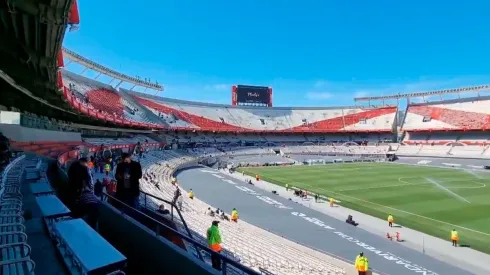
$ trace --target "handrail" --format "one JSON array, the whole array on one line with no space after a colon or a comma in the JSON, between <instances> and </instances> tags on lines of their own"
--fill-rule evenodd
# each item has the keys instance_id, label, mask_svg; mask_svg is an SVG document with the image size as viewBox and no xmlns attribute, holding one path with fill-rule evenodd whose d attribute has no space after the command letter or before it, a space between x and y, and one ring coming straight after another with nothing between
<instances>
[{"instance_id":1,"label":"handrail","mask_svg":"<svg viewBox=\"0 0 490 275\"><path fill-rule=\"evenodd\" d=\"M174 229L147 215L139 210L132 207L108 194L103 191L103 196L115 201L127 208L131 209L134 212L139 214L144 217L153 221L159 226L163 226L174 234L178 235L179 237L188 242L190 242L201 249L212 255L218 256L222 261L223 265L222 270L222 274L228 274L226 269L228 264L237 269L242 271L246 274L258 275L260 274L250 268L245 266L226 256L212 250L208 247L202 244ZM157 235L158 235L159 230L156 231ZM124 213L124 209L120 211Z\"/></svg>"},{"instance_id":2,"label":"handrail","mask_svg":"<svg viewBox=\"0 0 490 275\"><path fill-rule=\"evenodd\" d=\"M2 182L0 188L0 198L1 198L4 192L5 188L7 182L8 174L12 168L13 167L21 160L25 158L25 155L23 155L15 159L10 163L9 163L5 169L4 168Z\"/></svg>"},{"instance_id":3,"label":"handrail","mask_svg":"<svg viewBox=\"0 0 490 275\"><path fill-rule=\"evenodd\" d=\"M176 205L172 202L166 200L162 198L157 197L154 195L142 191L139 192L142 193L146 196L144 197L145 203L145 207L147 206L146 199L147 196L149 196L156 199L171 205L172 206L171 211L171 218L173 221L173 211L174 207L176 209L180 219L183 224L186 231L191 239L194 240L192 235L180 211ZM195 247L197 255L200 260L204 261L204 260L200 251L197 247Z\"/></svg>"}]
</instances>

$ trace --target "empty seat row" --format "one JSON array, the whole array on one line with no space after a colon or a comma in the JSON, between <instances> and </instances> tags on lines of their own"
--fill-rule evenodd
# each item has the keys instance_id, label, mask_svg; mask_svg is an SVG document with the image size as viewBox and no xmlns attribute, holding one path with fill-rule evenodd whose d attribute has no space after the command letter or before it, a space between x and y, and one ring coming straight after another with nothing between
<instances>
[{"instance_id":1,"label":"empty seat row","mask_svg":"<svg viewBox=\"0 0 490 275\"><path fill-rule=\"evenodd\" d=\"M35 162L35 160L25 160L25 156L21 156L10 163L4 172L2 180L0 203L0 269L3 274L10 274L14 275L27 274L32 274L35 268L35 263L30 259L31 248L27 243L27 237L25 230L22 206L21 180L24 170L24 166L29 162Z\"/></svg>"}]
</instances>

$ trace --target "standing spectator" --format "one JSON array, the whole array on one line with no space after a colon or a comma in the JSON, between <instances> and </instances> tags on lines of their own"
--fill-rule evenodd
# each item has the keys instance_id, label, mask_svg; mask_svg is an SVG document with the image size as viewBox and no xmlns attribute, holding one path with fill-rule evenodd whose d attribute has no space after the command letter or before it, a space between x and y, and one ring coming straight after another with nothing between
<instances>
[{"instance_id":1,"label":"standing spectator","mask_svg":"<svg viewBox=\"0 0 490 275\"><path fill-rule=\"evenodd\" d=\"M179 211L183 211L183 196L180 196L177 200L177 206L179 210Z\"/></svg>"},{"instance_id":2,"label":"standing spectator","mask_svg":"<svg viewBox=\"0 0 490 275\"><path fill-rule=\"evenodd\" d=\"M207 231L207 236L208 244L211 250L215 252L219 253L222 251L221 242L221 237L220 232L218 227L219 221L213 221L211 226ZM215 254L211 254L212 267L219 271L221 271L221 260L219 256Z\"/></svg>"},{"instance_id":3,"label":"standing spectator","mask_svg":"<svg viewBox=\"0 0 490 275\"><path fill-rule=\"evenodd\" d=\"M68 183L66 193L66 199L65 203L72 211L75 206L76 208L76 200L80 197L82 189L90 183L91 179L90 174L88 168L88 162L86 158L80 158L79 160L72 163L68 171Z\"/></svg>"},{"instance_id":4,"label":"standing spectator","mask_svg":"<svg viewBox=\"0 0 490 275\"><path fill-rule=\"evenodd\" d=\"M175 205L177 201L181 195L181 192L179 187L177 186L176 185L176 189L175 189L173 198L172 203Z\"/></svg>"},{"instance_id":5,"label":"standing spectator","mask_svg":"<svg viewBox=\"0 0 490 275\"><path fill-rule=\"evenodd\" d=\"M122 156L122 162L118 166L116 170L116 176L117 184L116 197L123 202L134 208L138 207L138 201L140 192L139 181L142 177L142 171L140 163L132 160L130 155L125 152Z\"/></svg>"}]
</instances>

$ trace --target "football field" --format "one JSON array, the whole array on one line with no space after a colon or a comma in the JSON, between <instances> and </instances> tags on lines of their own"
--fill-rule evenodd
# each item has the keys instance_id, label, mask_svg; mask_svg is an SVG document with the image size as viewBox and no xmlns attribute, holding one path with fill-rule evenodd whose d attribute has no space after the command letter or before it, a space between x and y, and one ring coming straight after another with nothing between
<instances>
[{"instance_id":1,"label":"football field","mask_svg":"<svg viewBox=\"0 0 490 275\"><path fill-rule=\"evenodd\" d=\"M386 163L346 163L309 166L294 166L247 168L240 169L251 176L259 174L263 180L283 186L287 183L292 186L318 193L341 201L341 205L385 220L390 213L394 215L396 223L449 241L450 231L454 228L459 231L461 245L467 245L484 252L490 254L490 173L466 170Z\"/></svg>"}]
</instances>

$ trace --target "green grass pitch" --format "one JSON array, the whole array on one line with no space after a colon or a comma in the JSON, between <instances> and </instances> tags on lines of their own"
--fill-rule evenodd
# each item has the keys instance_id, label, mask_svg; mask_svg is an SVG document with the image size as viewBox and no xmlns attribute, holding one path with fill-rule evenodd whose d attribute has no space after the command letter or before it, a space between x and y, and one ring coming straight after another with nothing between
<instances>
[{"instance_id":1,"label":"green grass pitch","mask_svg":"<svg viewBox=\"0 0 490 275\"><path fill-rule=\"evenodd\" d=\"M282 186L286 184L330 197L340 201L342 206L352 209L386 220L388 213L394 214L396 223L449 241L450 232L454 227L458 230L460 237L460 244L469 246L480 251L490 254L490 173L469 171L458 169L441 168L387 163L346 163L309 166L294 166L247 168L239 169L250 175L260 174L263 180Z\"/></svg>"}]
</instances>

